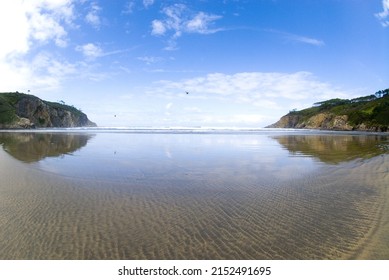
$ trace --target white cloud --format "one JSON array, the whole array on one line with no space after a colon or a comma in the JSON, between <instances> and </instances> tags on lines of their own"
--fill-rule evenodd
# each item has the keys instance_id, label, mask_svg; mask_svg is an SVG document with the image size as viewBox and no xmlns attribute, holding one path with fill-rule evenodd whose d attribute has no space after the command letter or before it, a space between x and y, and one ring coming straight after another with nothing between
<instances>
[{"instance_id":1,"label":"white cloud","mask_svg":"<svg viewBox=\"0 0 389 280\"><path fill-rule=\"evenodd\" d=\"M147 8L152 5L154 4L154 0L143 0L143 4L145 8Z\"/></svg>"},{"instance_id":2,"label":"white cloud","mask_svg":"<svg viewBox=\"0 0 389 280\"><path fill-rule=\"evenodd\" d=\"M67 33L65 30L65 25L72 25L72 21L74 20L74 6L72 0L58 0L56 1L42 0L40 1L23 1L23 6L25 4L27 20L28 18L30 36L34 39L40 42L46 43L53 40L57 46L64 47L66 46L66 39Z\"/></svg>"},{"instance_id":3,"label":"white cloud","mask_svg":"<svg viewBox=\"0 0 389 280\"><path fill-rule=\"evenodd\" d=\"M184 19L184 13L187 8L184 4L176 4L171 6L170 6L163 9L163 13L168 17L163 22L165 29L171 30L174 32L173 37L177 37L181 36L183 30L184 24L183 25Z\"/></svg>"},{"instance_id":4,"label":"white cloud","mask_svg":"<svg viewBox=\"0 0 389 280\"><path fill-rule=\"evenodd\" d=\"M85 17L86 22L93 26L94 28L99 29L101 24L101 20L99 14L102 9L97 3L93 2L92 4L91 2L90 10Z\"/></svg>"},{"instance_id":5,"label":"white cloud","mask_svg":"<svg viewBox=\"0 0 389 280\"><path fill-rule=\"evenodd\" d=\"M35 88L45 89L56 88L59 84L59 80L68 75L74 71L73 65L67 62L58 56L54 57L48 53L43 52L39 52L39 47L53 43L55 46L63 48L67 46L68 35L66 29L68 27L72 28L75 17L74 8L74 4L72 0L58 0L54 1L46 0L24 1L20 0L0 1L0 37L5 38L0 45L0 90L22 90L26 88ZM30 53L33 48L34 53Z\"/></svg>"},{"instance_id":6,"label":"white cloud","mask_svg":"<svg viewBox=\"0 0 389 280\"><path fill-rule=\"evenodd\" d=\"M204 34L209 34L217 32L221 30L222 29L210 29L209 26L215 21L221 18L221 16L207 14L203 12L200 12L197 14L191 19L186 22L186 29L188 32Z\"/></svg>"},{"instance_id":7,"label":"white cloud","mask_svg":"<svg viewBox=\"0 0 389 280\"><path fill-rule=\"evenodd\" d=\"M242 126L253 127L266 126L274 122L294 108L301 109L309 107L316 102L334 98L353 98L363 94L360 90L350 91L341 89L331 84L321 81L311 73L300 71L302 72L286 73L272 72L268 73L260 72L245 72L232 74L216 73L179 80L162 80L155 82L151 87L142 90L155 100L168 101L163 105L167 111L160 112L167 118L160 123L181 125L222 126ZM180 105L174 106L175 110L168 110L173 102ZM188 90L189 95L185 94Z\"/></svg>"},{"instance_id":8,"label":"white cloud","mask_svg":"<svg viewBox=\"0 0 389 280\"><path fill-rule=\"evenodd\" d=\"M113 55L129 51L131 49L116 50L105 53L99 45L89 43L84 45L77 46L75 50L81 52L88 61L71 61L70 56L66 58L61 55L70 51L67 47L69 39L68 30L78 30L77 19L82 19L83 16L75 12L75 5L86 2L79 0L36 0L32 1L15 0L11 1L0 1L0 38L7 38L0 43L0 91L26 91L26 89L37 90L51 90L60 88L63 81L70 78L90 79L99 81L106 78L109 73L96 73L95 65L89 61L102 56ZM90 12L97 13L101 10L96 3L92 3ZM91 23L97 23L93 18L89 16Z\"/></svg>"},{"instance_id":9,"label":"white cloud","mask_svg":"<svg viewBox=\"0 0 389 280\"><path fill-rule=\"evenodd\" d=\"M74 10L72 0L62 0L52 1L46 0L26 1L16 0L14 1L0 1L0 34L2 38L7 38L7 40L2 40L0 47L0 58L4 57L10 54L16 55L27 53L32 45L37 42L41 44L46 44L53 41L57 46L66 47L67 34L64 25L70 25L74 17Z\"/></svg>"},{"instance_id":10,"label":"white cloud","mask_svg":"<svg viewBox=\"0 0 389 280\"><path fill-rule=\"evenodd\" d=\"M137 57L137 59L144 62L148 65L150 65L161 61L164 59L161 57L145 56L141 56L143 57Z\"/></svg>"},{"instance_id":11,"label":"white cloud","mask_svg":"<svg viewBox=\"0 0 389 280\"><path fill-rule=\"evenodd\" d=\"M76 49L76 51L82 52L85 57L89 59L94 59L103 55L103 53L102 49L98 46L92 43L89 43L81 46L77 46Z\"/></svg>"},{"instance_id":12,"label":"white cloud","mask_svg":"<svg viewBox=\"0 0 389 280\"><path fill-rule=\"evenodd\" d=\"M25 61L18 59L13 59L8 62L10 63L0 63L1 85L1 90L13 91L17 90L22 91L26 91L27 89L44 90L50 90L57 89L60 85L60 81L67 77L75 74L77 70L77 66L60 59L49 54L50 53L41 52L34 57L31 61Z\"/></svg>"},{"instance_id":13,"label":"white cloud","mask_svg":"<svg viewBox=\"0 0 389 280\"><path fill-rule=\"evenodd\" d=\"M123 11L121 12L125 14L129 14L133 13L134 5L135 7L135 3L134 1L130 1L126 3Z\"/></svg>"},{"instance_id":14,"label":"white cloud","mask_svg":"<svg viewBox=\"0 0 389 280\"><path fill-rule=\"evenodd\" d=\"M47 15L43 14L34 14L30 19L30 26L33 30L31 34L34 39L40 42L46 42L53 38L57 46L65 47L67 42L63 39L66 37L67 33L63 27L53 18Z\"/></svg>"},{"instance_id":15,"label":"white cloud","mask_svg":"<svg viewBox=\"0 0 389 280\"><path fill-rule=\"evenodd\" d=\"M169 37L167 49L175 49L176 45L176 39L186 33L209 34L215 33L221 31L221 28L212 28L213 23L217 20L221 18L221 16L202 12L194 12L188 9L186 5L182 4L175 4L170 6L163 8L162 12L165 16L164 20L157 19L153 20L151 24L152 29L151 34L157 36L161 36L168 35Z\"/></svg>"},{"instance_id":16,"label":"white cloud","mask_svg":"<svg viewBox=\"0 0 389 280\"><path fill-rule=\"evenodd\" d=\"M389 27L389 0L382 0L383 11L379 13L375 14L375 15L380 21L383 27Z\"/></svg>"},{"instance_id":17,"label":"white cloud","mask_svg":"<svg viewBox=\"0 0 389 280\"><path fill-rule=\"evenodd\" d=\"M162 96L175 96L179 95L184 96L183 92L187 91L191 93L189 97L196 99L207 99L212 98L242 103L249 103L255 106L263 108L279 108L280 101L296 102L310 100L314 102L332 98L345 98L349 97L350 93L337 88L330 84L319 81L312 73L306 72L284 73L243 72L230 75L219 73L212 73L207 75L179 81L173 81L163 80L156 83L155 88L150 89L150 93L156 93Z\"/></svg>"},{"instance_id":18,"label":"white cloud","mask_svg":"<svg viewBox=\"0 0 389 280\"><path fill-rule=\"evenodd\" d=\"M134 10L135 6L137 6L136 2L138 2L134 0L130 0L128 1L127 1L122 12L124 14L132 14ZM143 0L142 3L144 8L147 9L155 3L155 0Z\"/></svg>"},{"instance_id":19,"label":"white cloud","mask_svg":"<svg viewBox=\"0 0 389 280\"><path fill-rule=\"evenodd\" d=\"M152 23L152 35L161 35L165 34L165 33L167 29L162 21L158 20L153 20Z\"/></svg>"},{"instance_id":20,"label":"white cloud","mask_svg":"<svg viewBox=\"0 0 389 280\"><path fill-rule=\"evenodd\" d=\"M26 10L21 1L0 1L0 33L2 40L0 47L0 59L4 59L7 55L14 54L26 53L30 47L29 36L30 38L29 29L29 24L28 19L26 15Z\"/></svg>"},{"instance_id":21,"label":"white cloud","mask_svg":"<svg viewBox=\"0 0 389 280\"><path fill-rule=\"evenodd\" d=\"M132 116L131 122L140 125L171 126L218 126L263 127L275 122L294 108L301 109L309 107L316 102L334 98L351 98L366 94L359 90L347 91L325 82L321 81L310 72L300 72L286 73L272 72L268 73L260 72L245 72L232 74L220 73L215 73L176 80L163 80L157 81L145 88L138 88L127 95L132 99L131 103L134 108L144 108ZM128 110L128 103L123 103L123 111ZM139 92L144 93L140 97Z\"/></svg>"}]
</instances>

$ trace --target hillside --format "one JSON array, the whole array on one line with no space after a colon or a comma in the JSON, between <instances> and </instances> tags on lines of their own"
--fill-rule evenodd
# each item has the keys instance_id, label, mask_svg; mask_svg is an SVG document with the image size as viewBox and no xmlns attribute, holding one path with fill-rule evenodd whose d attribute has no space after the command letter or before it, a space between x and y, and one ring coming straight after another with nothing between
<instances>
[{"instance_id":1,"label":"hillside","mask_svg":"<svg viewBox=\"0 0 389 280\"><path fill-rule=\"evenodd\" d=\"M294 128L317 129L340 130L355 130L368 131L387 132L389 127L389 88L378 92L373 95L351 99L333 99L321 102L315 103L313 107L297 111L291 111L277 122L267 127L270 128Z\"/></svg>"},{"instance_id":2,"label":"hillside","mask_svg":"<svg viewBox=\"0 0 389 280\"><path fill-rule=\"evenodd\" d=\"M86 114L75 108L61 103L50 102L42 100L35 96L17 92L9 92L5 93L0 93L0 129L38 128L53 127L72 127L95 126L97 125L89 120Z\"/></svg>"}]
</instances>

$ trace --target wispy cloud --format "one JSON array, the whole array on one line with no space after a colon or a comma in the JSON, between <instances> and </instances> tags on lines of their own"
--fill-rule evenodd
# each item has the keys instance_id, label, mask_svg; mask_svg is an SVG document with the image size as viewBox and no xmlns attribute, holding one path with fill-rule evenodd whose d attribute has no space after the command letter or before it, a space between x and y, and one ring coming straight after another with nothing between
<instances>
[{"instance_id":1,"label":"wispy cloud","mask_svg":"<svg viewBox=\"0 0 389 280\"><path fill-rule=\"evenodd\" d=\"M152 5L154 4L154 0L143 0L143 4L145 8L147 8Z\"/></svg>"},{"instance_id":2,"label":"wispy cloud","mask_svg":"<svg viewBox=\"0 0 389 280\"><path fill-rule=\"evenodd\" d=\"M193 12L185 4L175 4L170 6L169 6L162 9L162 13L165 15L165 19L156 19L152 21L151 26L152 27L151 34L155 36L167 36L169 37L167 49L171 50L176 48L176 39L186 33L209 34L215 33L224 30L221 28L212 28L214 22L222 17L218 15L210 14L201 11L199 12Z\"/></svg>"},{"instance_id":3,"label":"wispy cloud","mask_svg":"<svg viewBox=\"0 0 389 280\"><path fill-rule=\"evenodd\" d=\"M108 51L104 51L102 47L97 44L92 43L88 43L83 45L79 45L75 47L75 50L82 53L87 60L93 60L97 58L102 57L120 54L123 53L128 52L134 49L134 48L123 49L119 50Z\"/></svg>"},{"instance_id":4,"label":"wispy cloud","mask_svg":"<svg viewBox=\"0 0 389 280\"><path fill-rule=\"evenodd\" d=\"M148 0L138 1L143 3L140 4L136 2L139 2L135 0L130 0L125 3L125 4L122 11L123 14L131 14L134 12L135 8L142 9L138 7L140 6L138 5L143 5L143 9L147 9L154 5L155 1L156 0Z\"/></svg>"},{"instance_id":5,"label":"wispy cloud","mask_svg":"<svg viewBox=\"0 0 389 280\"><path fill-rule=\"evenodd\" d=\"M135 2L133 1L128 1L125 5L122 11L123 14L132 14L135 6Z\"/></svg>"},{"instance_id":6,"label":"wispy cloud","mask_svg":"<svg viewBox=\"0 0 389 280\"><path fill-rule=\"evenodd\" d=\"M101 25L101 20L100 15L99 15L102 9L96 2L92 2L89 11L85 17L85 21L91 25L96 29L99 29Z\"/></svg>"},{"instance_id":7,"label":"wispy cloud","mask_svg":"<svg viewBox=\"0 0 389 280\"><path fill-rule=\"evenodd\" d=\"M264 31L277 34L289 41L300 43L307 44L320 47L325 45L325 42L319 39L314 38L300 35L282 31L273 29L265 29Z\"/></svg>"},{"instance_id":8,"label":"wispy cloud","mask_svg":"<svg viewBox=\"0 0 389 280\"><path fill-rule=\"evenodd\" d=\"M382 0L383 11L379 13L375 14L375 15L380 21L383 27L389 27L389 0Z\"/></svg>"},{"instance_id":9,"label":"wispy cloud","mask_svg":"<svg viewBox=\"0 0 389 280\"><path fill-rule=\"evenodd\" d=\"M221 16L211 14L207 14L203 12L199 12L191 19L186 22L186 28L187 32L191 33L210 34L215 33L222 30L223 29L214 29L210 28L210 25L215 21L221 18Z\"/></svg>"},{"instance_id":10,"label":"wispy cloud","mask_svg":"<svg viewBox=\"0 0 389 280\"><path fill-rule=\"evenodd\" d=\"M164 60L165 59L161 57L147 56L143 56L141 57L137 57L137 59L144 62L148 65L154 64L155 63L160 62Z\"/></svg>"},{"instance_id":11,"label":"wispy cloud","mask_svg":"<svg viewBox=\"0 0 389 280\"><path fill-rule=\"evenodd\" d=\"M293 41L302 43L317 46L323 46L325 45L324 41L317 39L303 36L292 34L285 34L286 38L287 38Z\"/></svg>"}]
</instances>

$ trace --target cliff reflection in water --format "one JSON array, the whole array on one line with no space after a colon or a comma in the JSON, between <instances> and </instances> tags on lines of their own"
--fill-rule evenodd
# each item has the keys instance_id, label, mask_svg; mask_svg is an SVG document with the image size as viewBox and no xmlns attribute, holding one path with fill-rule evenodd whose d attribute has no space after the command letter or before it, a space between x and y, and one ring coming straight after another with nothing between
<instances>
[{"instance_id":1,"label":"cliff reflection in water","mask_svg":"<svg viewBox=\"0 0 389 280\"><path fill-rule=\"evenodd\" d=\"M87 142L94 136L89 134L74 134L52 133L0 133L0 144L7 153L18 160L28 163L39 161L47 157L59 157L65 154L69 154L87 145Z\"/></svg>"},{"instance_id":2,"label":"cliff reflection in water","mask_svg":"<svg viewBox=\"0 0 389 280\"><path fill-rule=\"evenodd\" d=\"M389 152L389 138L385 135L284 135L282 136L273 136L272 138L278 141L282 146L288 150L295 156L299 154L316 158L325 163L330 164L336 164L357 159L368 159Z\"/></svg>"}]
</instances>

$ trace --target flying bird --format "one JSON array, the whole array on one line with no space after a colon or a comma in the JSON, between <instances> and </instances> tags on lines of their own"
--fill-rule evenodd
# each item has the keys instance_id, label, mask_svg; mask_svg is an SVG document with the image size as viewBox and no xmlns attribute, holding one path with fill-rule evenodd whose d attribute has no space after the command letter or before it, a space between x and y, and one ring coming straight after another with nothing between
<instances>
[{"instance_id":1,"label":"flying bird","mask_svg":"<svg viewBox=\"0 0 389 280\"><path fill-rule=\"evenodd\" d=\"M189 94L188 90L187 92L186 90L186 94Z\"/></svg>"}]
</instances>

